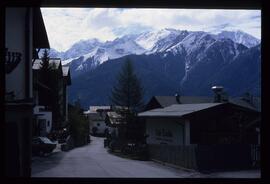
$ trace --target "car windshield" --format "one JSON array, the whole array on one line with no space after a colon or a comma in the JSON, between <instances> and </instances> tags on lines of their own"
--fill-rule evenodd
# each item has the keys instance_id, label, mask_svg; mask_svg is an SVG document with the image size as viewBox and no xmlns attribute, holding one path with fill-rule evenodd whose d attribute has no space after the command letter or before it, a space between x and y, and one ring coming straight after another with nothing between
<instances>
[{"instance_id":1,"label":"car windshield","mask_svg":"<svg viewBox=\"0 0 270 184\"><path fill-rule=\"evenodd\" d=\"M52 141L45 137L40 137L41 140L45 143L52 143Z\"/></svg>"}]
</instances>

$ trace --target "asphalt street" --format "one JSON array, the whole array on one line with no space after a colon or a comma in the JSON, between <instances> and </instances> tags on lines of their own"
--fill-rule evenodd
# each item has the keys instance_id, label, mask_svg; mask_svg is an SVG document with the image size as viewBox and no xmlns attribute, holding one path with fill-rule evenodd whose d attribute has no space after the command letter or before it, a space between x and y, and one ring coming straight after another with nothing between
<instances>
[{"instance_id":1,"label":"asphalt street","mask_svg":"<svg viewBox=\"0 0 270 184\"><path fill-rule=\"evenodd\" d=\"M154 178L173 178L198 177L201 175L197 172L191 172L173 168L151 161L145 161L131 160L126 158L122 158L109 153L107 151L103 146L103 138L91 137L91 143L85 146L73 149L68 152L63 152L59 150L54 152L46 157L34 157L32 160L32 177L136 177L143 178L147 177Z\"/></svg>"},{"instance_id":2,"label":"asphalt street","mask_svg":"<svg viewBox=\"0 0 270 184\"><path fill-rule=\"evenodd\" d=\"M240 176L238 172L228 173L215 173L206 175L195 171L189 171L164 165L151 161L143 161L133 160L116 156L107 152L107 150L103 146L103 138L91 137L91 143L82 147L76 148L67 152L63 152L58 148L52 153L44 157L32 157L32 177L84 177L93 178L91 177L100 178L164 178L193 178L222 177L253 177L260 177L260 171L241 171Z\"/></svg>"}]
</instances>

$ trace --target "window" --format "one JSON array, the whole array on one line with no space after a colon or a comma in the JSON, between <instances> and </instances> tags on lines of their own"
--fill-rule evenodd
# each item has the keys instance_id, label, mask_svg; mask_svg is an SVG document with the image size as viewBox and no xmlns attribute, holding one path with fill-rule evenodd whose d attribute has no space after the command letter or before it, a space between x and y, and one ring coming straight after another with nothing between
<instances>
[{"instance_id":1,"label":"window","mask_svg":"<svg viewBox=\"0 0 270 184\"><path fill-rule=\"evenodd\" d=\"M100 126L100 123L97 123L97 126Z\"/></svg>"},{"instance_id":2,"label":"window","mask_svg":"<svg viewBox=\"0 0 270 184\"><path fill-rule=\"evenodd\" d=\"M47 126L50 126L50 121L47 121Z\"/></svg>"}]
</instances>

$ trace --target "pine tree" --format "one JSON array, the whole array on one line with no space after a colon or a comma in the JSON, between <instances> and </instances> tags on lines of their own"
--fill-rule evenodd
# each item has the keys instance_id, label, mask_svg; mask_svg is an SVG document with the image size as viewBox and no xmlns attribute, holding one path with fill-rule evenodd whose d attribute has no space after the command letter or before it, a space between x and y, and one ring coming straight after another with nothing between
<instances>
[{"instance_id":1,"label":"pine tree","mask_svg":"<svg viewBox=\"0 0 270 184\"><path fill-rule=\"evenodd\" d=\"M112 90L111 97L110 97L113 104L119 106L126 107L133 112L138 112L143 105L143 88L142 88L140 80L139 80L134 72L134 69L132 64L130 60L128 58L124 64L123 63L122 69L118 75L117 78L117 82L113 88Z\"/></svg>"}]
</instances>

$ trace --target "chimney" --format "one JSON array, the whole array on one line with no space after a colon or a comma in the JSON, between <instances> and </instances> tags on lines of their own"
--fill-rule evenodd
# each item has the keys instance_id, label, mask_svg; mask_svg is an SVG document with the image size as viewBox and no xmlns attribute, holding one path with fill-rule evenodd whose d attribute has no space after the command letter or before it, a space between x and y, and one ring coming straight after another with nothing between
<instances>
[{"instance_id":1,"label":"chimney","mask_svg":"<svg viewBox=\"0 0 270 184\"><path fill-rule=\"evenodd\" d=\"M223 101L222 98L223 91L223 87L221 86L214 86L211 88L215 94L214 98L214 102L219 103Z\"/></svg>"},{"instance_id":2,"label":"chimney","mask_svg":"<svg viewBox=\"0 0 270 184\"><path fill-rule=\"evenodd\" d=\"M177 92L175 95L175 96L177 103L180 104L181 103L180 100L180 96Z\"/></svg>"}]
</instances>

